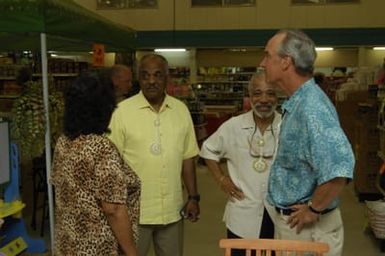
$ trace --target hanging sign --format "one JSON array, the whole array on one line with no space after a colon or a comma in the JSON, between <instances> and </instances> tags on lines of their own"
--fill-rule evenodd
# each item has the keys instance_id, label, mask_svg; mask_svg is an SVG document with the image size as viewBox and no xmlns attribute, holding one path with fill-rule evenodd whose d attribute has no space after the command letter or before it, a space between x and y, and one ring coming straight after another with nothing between
<instances>
[{"instance_id":1,"label":"hanging sign","mask_svg":"<svg viewBox=\"0 0 385 256\"><path fill-rule=\"evenodd\" d=\"M94 44L93 47L93 66L95 66L99 67L104 66L104 53L105 48L103 44Z\"/></svg>"}]
</instances>

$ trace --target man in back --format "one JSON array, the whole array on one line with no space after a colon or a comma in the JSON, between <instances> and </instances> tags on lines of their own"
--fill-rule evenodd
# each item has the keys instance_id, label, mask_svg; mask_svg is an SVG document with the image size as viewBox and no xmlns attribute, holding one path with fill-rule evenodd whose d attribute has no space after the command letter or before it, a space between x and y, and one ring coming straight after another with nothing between
<instances>
[{"instance_id":1,"label":"man in back","mask_svg":"<svg viewBox=\"0 0 385 256\"><path fill-rule=\"evenodd\" d=\"M112 82L114 86L116 98L117 103L118 103L125 99L128 95L132 86L132 72L130 67L123 65L119 64L115 64L111 69L111 74L110 74Z\"/></svg>"}]
</instances>

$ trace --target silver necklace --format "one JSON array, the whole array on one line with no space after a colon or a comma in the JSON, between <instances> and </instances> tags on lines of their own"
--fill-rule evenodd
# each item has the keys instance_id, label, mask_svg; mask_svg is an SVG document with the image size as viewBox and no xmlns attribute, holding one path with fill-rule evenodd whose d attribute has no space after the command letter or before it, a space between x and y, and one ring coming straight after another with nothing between
<instances>
[{"instance_id":1,"label":"silver necklace","mask_svg":"<svg viewBox=\"0 0 385 256\"><path fill-rule=\"evenodd\" d=\"M156 155L160 155L162 152L160 136L160 118L159 114L157 114L157 118L154 120L155 134L155 140L150 146L150 150L151 154Z\"/></svg>"},{"instance_id":2,"label":"silver necklace","mask_svg":"<svg viewBox=\"0 0 385 256\"><path fill-rule=\"evenodd\" d=\"M255 143L258 148L258 153L255 153L255 149L253 145L254 137L256 133L257 129L257 125L255 123L254 131L251 137L248 141L249 145L249 154L254 158L255 158L252 165L254 170L259 173L265 172L268 168L268 164L266 160L269 159L273 158L275 150L276 150L276 145L274 142L274 147L273 154L271 155L264 155L263 149L265 144L264 140L258 136L256 139L256 143ZM270 128L275 142L275 136L273 131L272 124L270 124Z\"/></svg>"}]
</instances>

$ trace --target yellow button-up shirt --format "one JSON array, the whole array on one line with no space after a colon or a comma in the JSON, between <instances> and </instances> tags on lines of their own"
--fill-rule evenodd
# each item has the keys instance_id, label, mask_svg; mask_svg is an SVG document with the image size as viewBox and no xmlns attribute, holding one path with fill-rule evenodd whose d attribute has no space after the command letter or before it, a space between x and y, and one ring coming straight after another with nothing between
<instances>
[{"instance_id":1,"label":"yellow button-up shirt","mask_svg":"<svg viewBox=\"0 0 385 256\"><path fill-rule=\"evenodd\" d=\"M110 124L111 133L109 136L123 155L127 163L138 175L142 182L142 186L140 210L140 224L167 224L177 221L181 218L179 212L183 204L183 198L181 178L182 164L183 160L196 156L199 152L191 116L184 103L170 96L166 95L159 113L155 111L140 91L140 93L120 103L114 112ZM160 145L160 154L155 153L151 148L154 143Z\"/></svg>"}]
</instances>

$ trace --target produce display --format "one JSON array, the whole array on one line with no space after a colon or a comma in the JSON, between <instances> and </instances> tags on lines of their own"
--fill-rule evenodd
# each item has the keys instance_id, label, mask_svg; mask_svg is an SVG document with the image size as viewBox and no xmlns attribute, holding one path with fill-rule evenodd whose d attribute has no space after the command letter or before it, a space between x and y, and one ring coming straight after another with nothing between
<instances>
[{"instance_id":1,"label":"produce display","mask_svg":"<svg viewBox=\"0 0 385 256\"><path fill-rule=\"evenodd\" d=\"M25 87L22 95L15 100L12 110L11 135L12 139L16 142L20 149L22 156L32 158L37 157L43 154L45 146L45 135L46 121L43 98L43 87L41 81L29 81L25 83ZM64 102L62 93L54 88L54 86L49 86L49 115L52 147L53 147L57 138L60 134L62 125L61 123L64 110Z\"/></svg>"}]
</instances>

